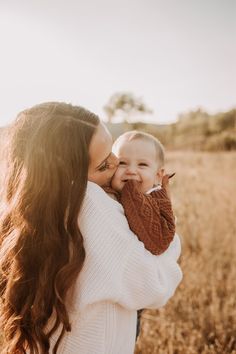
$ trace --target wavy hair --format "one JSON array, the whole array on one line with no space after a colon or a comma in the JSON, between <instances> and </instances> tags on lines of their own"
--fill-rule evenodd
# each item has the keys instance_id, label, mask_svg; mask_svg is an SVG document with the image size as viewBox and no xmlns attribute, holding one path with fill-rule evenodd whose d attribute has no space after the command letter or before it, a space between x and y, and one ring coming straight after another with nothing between
<instances>
[{"instance_id":1,"label":"wavy hair","mask_svg":"<svg viewBox=\"0 0 236 354\"><path fill-rule=\"evenodd\" d=\"M100 119L94 114L81 107L74 106L64 103L51 102L38 105L20 113L11 127L6 179L4 184L3 207L0 216L0 325L4 334L3 353L19 354L29 352L34 354L43 353L49 353L51 335L58 330L60 334L52 352L57 353L58 346L65 332L71 330L66 300L69 290L73 287L85 260L85 250L83 244L83 239L78 224L78 215L86 192L89 161L89 145ZM46 330L46 326L50 317L54 318L50 330Z\"/></svg>"}]
</instances>

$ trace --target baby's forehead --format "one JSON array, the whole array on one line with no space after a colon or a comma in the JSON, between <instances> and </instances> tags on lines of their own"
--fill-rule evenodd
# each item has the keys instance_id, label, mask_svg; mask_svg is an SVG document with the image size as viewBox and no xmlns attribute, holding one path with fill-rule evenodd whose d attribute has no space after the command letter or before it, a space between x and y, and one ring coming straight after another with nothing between
<instances>
[{"instance_id":1,"label":"baby's forehead","mask_svg":"<svg viewBox=\"0 0 236 354\"><path fill-rule=\"evenodd\" d=\"M148 160L153 162L157 162L158 160L155 146L153 142L151 141L146 140L142 139L136 139L128 140L126 139L119 142L113 152L120 158L134 158L137 160Z\"/></svg>"},{"instance_id":2,"label":"baby's forehead","mask_svg":"<svg viewBox=\"0 0 236 354\"><path fill-rule=\"evenodd\" d=\"M137 137L131 138L124 136L125 137L121 137L114 143L113 147L118 151L121 149L132 146L133 145L138 146L136 145L142 146L145 150L145 148L150 149L156 150L155 143L151 140L144 137Z\"/></svg>"},{"instance_id":3,"label":"baby's forehead","mask_svg":"<svg viewBox=\"0 0 236 354\"><path fill-rule=\"evenodd\" d=\"M126 146L130 146L138 149L136 150L138 151L148 151L151 155L155 154L154 155L153 159L159 164L164 165L164 159L165 161L164 152L164 148L160 141L155 137L149 134L142 132L135 131L131 131L131 132L124 133L124 134L117 138L118 139L114 142L112 150L113 150L114 154L119 155L121 150L124 151L124 147Z\"/></svg>"}]
</instances>

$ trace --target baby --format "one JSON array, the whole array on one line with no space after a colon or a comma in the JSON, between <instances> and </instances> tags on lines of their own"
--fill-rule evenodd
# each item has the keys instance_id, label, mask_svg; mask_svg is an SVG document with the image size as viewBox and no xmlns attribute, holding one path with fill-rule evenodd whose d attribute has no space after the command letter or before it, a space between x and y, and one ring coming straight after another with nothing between
<instances>
[{"instance_id":1,"label":"baby","mask_svg":"<svg viewBox=\"0 0 236 354\"><path fill-rule=\"evenodd\" d=\"M162 144L155 138L151 135L143 132L131 131L123 134L116 140L113 146L113 151L119 159L119 166L112 180L112 187L118 191L122 191L125 184L130 179L138 181L140 184L140 189L143 193L147 193L153 187L161 184L164 173L164 150Z\"/></svg>"},{"instance_id":2,"label":"baby","mask_svg":"<svg viewBox=\"0 0 236 354\"><path fill-rule=\"evenodd\" d=\"M135 131L131 131L123 134L116 140L113 146L113 151L119 159L119 165L111 183L111 188L106 188L106 190L111 196L119 201L123 206L130 228L144 244L147 249L154 254L161 254L167 249L175 234L175 222L168 190L169 175L165 175L164 166L164 149L159 140L147 133Z\"/></svg>"},{"instance_id":3,"label":"baby","mask_svg":"<svg viewBox=\"0 0 236 354\"><path fill-rule=\"evenodd\" d=\"M105 189L109 194L123 205L128 222L131 229L144 244L145 248L154 254L161 254L166 250L173 239L175 232L175 222L168 190L168 185L169 175L165 175L164 164L164 149L159 140L147 133L135 131L131 131L123 134L116 140L113 146L113 151L119 160L119 165L111 183L111 188ZM139 332L141 310L138 313L137 336Z\"/></svg>"}]
</instances>

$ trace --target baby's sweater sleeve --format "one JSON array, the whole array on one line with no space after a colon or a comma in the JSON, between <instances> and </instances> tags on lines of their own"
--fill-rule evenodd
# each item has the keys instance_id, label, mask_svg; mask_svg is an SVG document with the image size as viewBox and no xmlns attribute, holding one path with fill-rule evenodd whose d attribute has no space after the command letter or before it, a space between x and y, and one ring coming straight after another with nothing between
<instances>
[{"instance_id":1,"label":"baby's sweater sleeve","mask_svg":"<svg viewBox=\"0 0 236 354\"><path fill-rule=\"evenodd\" d=\"M78 285L78 289L79 296L77 301L77 305L79 309L85 308L87 305L103 301L109 301L113 303L117 303L126 308L132 310L137 310L143 308L158 308L164 305L174 293L182 278L182 272L177 262L181 250L179 238L176 234L167 250L162 254L157 256L152 254L146 250L142 242L140 242L130 229L127 221L125 217L122 205L108 196L100 187L90 182L88 188L81 212L78 220L80 229L83 236L86 253L85 262L79 277Z\"/></svg>"},{"instance_id":2,"label":"baby's sweater sleeve","mask_svg":"<svg viewBox=\"0 0 236 354\"><path fill-rule=\"evenodd\" d=\"M123 207L131 230L137 235L138 239L144 243L146 249L147 249L152 253L157 255L163 253L168 247L173 239L175 232L175 221L170 200L165 189L158 190L154 191L150 194L143 194L140 190L136 181L130 180L125 185L121 193L120 200Z\"/></svg>"}]
</instances>

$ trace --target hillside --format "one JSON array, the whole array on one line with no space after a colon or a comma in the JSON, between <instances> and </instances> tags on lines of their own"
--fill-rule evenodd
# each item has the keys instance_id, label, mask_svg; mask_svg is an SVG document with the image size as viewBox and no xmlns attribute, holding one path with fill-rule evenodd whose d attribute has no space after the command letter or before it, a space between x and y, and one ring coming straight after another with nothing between
<instances>
[{"instance_id":1,"label":"hillside","mask_svg":"<svg viewBox=\"0 0 236 354\"><path fill-rule=\"evenodd\" d=\"M143 123L145 122L129 123L125 122L121 123L107 123L107 125L112 134L114 139L124 132L133 129L142 130L150 133L157 137L165 146L167 148L171 150L187 150L216 151L225 151L236 150L236 109L211 115L206 112L199 109L199 110L186 113L180 115L178 121L175 123L166 125ZM6 128L0 128L0 157L4 149Z\"/></svg>"},{"instance_id":2,"label":"hillside","mask_svg":"<svg viewBox=\"0 0 236 354\"><path fill-rule=\"evenodd\" d=\"M194 111L181 115L176 123L165 125L138 123L130 123L109 124L108 126L114 137L115 138L123 132L132 129L142 130L150 133L157 137L168 149L178 149L197 150L214 151L225 150L227 151L236 149L236 108L229 111L220 113L215 115L211 115L201 110Z\"/></svg>"}]
</instances>

